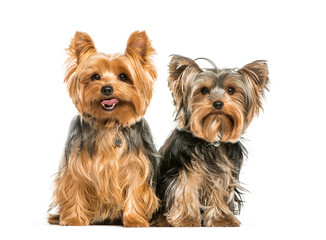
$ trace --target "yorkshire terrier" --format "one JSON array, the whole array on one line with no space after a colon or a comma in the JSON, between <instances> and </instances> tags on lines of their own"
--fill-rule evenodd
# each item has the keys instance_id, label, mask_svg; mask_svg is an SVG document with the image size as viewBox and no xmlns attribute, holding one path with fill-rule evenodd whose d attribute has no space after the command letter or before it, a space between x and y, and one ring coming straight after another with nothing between
<instances>
[{"instance_id":1,"label":"yorkshire terrier","mask_svg":"<svg viewBox=\"0 0 326 240\"><path fill-rule=\"evenodd\" d=\"M118 54L108 55L97 51L93 41L87 33L77 32L73 38L67 51L69 57L66 64L66 73L64 81L67 85L70 96L79 113L71 122L69 133L60 167L55 182L54 199L49 210L56 209L57 213L49 216L48 223L64 225L83 225L119 222L128 227L148 227L150 219L158 206L158 199L155 194L155 180L158 161L158 154L153 143L150 129L146 121L142 118L150 102L157 73L152 61L152 57L155 51L146 33L137 31L130 35L124 54Z\"/></svg>"},{"instance_id":2,"label":"yorkshire terrier","mask_svg":"<svg viewBox=\"0 0 326 240\"><path fill-rule=\"evenodd\" d=\"M223 226L240 226L240 222L234 215L239 213L242 202L241 192L244 192L239 183L239 174L243 159L247 152L241 142L241 136L262 107L262 101L268 81L268 69L266 61L256 61L249 64L240 69L218 69L214 63L207 59L214 67L210 69L202 69L194 60L174 54L169 65L169 74L168 83L174 101L177 126L160 150L162 157L160 165L160 174L158 188L158 194L161 200L163 217L161 221L170 226L208 226L212 227Z\"/></svg>"}]
</instances>

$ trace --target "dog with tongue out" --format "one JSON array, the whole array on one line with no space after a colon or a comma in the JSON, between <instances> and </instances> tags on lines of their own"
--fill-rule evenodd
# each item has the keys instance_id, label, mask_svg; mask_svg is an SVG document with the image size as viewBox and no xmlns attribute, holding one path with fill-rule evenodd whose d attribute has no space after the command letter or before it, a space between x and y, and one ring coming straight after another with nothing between
<instances>
[{"instance_id":1,"label":"dog with tongue out","mask_svg":"<svg viewBox=\"0 0 326 240\"><path fill-rule=\"evenodd\" d=\"M155 183L158 155L154 146L149 126L143 118L152 96L154 82L156 78L156 70L151 59L155 51L146 33L137 31L130 35L125 52L120 54L109 55L97 51L93 41L87 33L76 32L67 51L69 57L67 61L65 80L71 98L79 113L72 121L59 170L55 179L55 188L50 211L56 210L55 214L50 214L48 220L50 224L71 225L83 225L121 222L124 226L135 227L149 227L149 221L158 206L158 200L155 194Z\"/></svg>"}]
</instances>

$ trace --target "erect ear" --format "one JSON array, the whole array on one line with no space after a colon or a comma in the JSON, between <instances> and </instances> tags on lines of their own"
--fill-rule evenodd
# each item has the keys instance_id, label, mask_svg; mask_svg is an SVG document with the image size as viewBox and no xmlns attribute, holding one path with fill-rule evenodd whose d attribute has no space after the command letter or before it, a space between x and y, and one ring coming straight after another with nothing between
<instances>
[{"instance_id":1,"label":"erect ear","mask_svg":"<svg viewBox=\"0 0 326 240\"><path fill-rule=\"evenodd\" d=\"M186 108L188 95L189 93L188 91L191 87L191 85L195 79L198 73L203 70L195 63L195 61L189 58L178 55L173 55L169 65L169 70L168 85L172 93L173 100L175 105L177 109L177 118L180 111L182 112L182 108Z\"/></svg>"},{"instance_id":2,"label":"erect ear","mask_svg":"<svg viewBox=\"0 0 326 240\"><path fill-rule=\"evenodd\" d=\"M180 93L180 95L184 95L186 89L189 83L195 78L198 73L202 71L200 67L195 63L195 61L189 58L178 55L173 55L169 65L169 75L168 82L170 89L175 95L174 97L178 98L180 97L178 93Z\"/></svg>"},{"instance_id":3,"label":"erect ear","mask_svg":"<svg viewBox=\"0 0 326 240\"><path fill-rule=\"evenodd\" d=\"M138 55L144 62L145 64L149 61L151 61L151 56L155 53L155 49L152 47L151 42L148 37L145 31L134 31L130 36L128 40L127 45L125 52L126 54L130 54L134 53Z\"/></svg>"},{"instance_id":4,"label":"erect ear","mask_svg":"<svg viewBox=\"0 0 326 240\"><path fill-rule=\"evenodd\" d=\"M248 86L249 94L250 95L253 102L250 106L248 110L247 122L247 126L249 125L253 118L260 111L258 110L262 108L262 99L264 96L264 90L267 89L267 85L269 81L268 74L268 69L267 62L264 60L258 60L260 61L255 61L249 64L246 65L241 69L237 71L244 76L244 80Z\"/></svg>"},{"instance_id":5,"label":"erect ear","mask_svg":"<svg viewBox=\"0 0 326 240\"><path fill-rule=\"evenodd\" d=\"M189 58L178 55L173 55L173 56L171 59L169 66L169 82L173 81L179 78L180 75L184 72L186 68L193 65L194 66L199 68L199 67L195 62L195 61Z\"/></svg>"},{"instance_id":6,"label":"erect ear","mask_svg":"<svg viewBox=\"0 0 326 240\"><path fill-rule=\"evenodd\" d=\"M96 49L93 41L90 36L86 33L77 31L71 41L69 48L67 49L70 56L76 60L78 65L83 57L90 54L91 53L96 52Z\"/></svg>"},{"instance_id":7,"label":"erect ear","mask_svg":"<svg viewBox=\"0 0 326 240\"><path fill-rule=\"evenodd\" d=\"M258 60L246 65L241 69L239 71L240 73L245 74L249 77L249 78L260 90L261 91L265 88L267 87L268 81L268 69L267 62L264 60Z\"/></svg>"},{"instance_id":8,"label":"erect ear","mask_svg":"<svg viewBox=\"0 0 326 240\"><path fill-rule=\"evenodd\" d=\"M77 31L71 41L69 46L66 50L69 57L66 63L66 70L64 82L66 83L69 91L69 94L77 108L79 111L79 97L78 90L79 86L78 81L76 74L77 68L82 59L92 53L96 51L93 41L87 33L79 32Z\"/></svg>"},{"instance_id":9,"label":"erect ear","mask_svg":"<svg viewBox=\"0 0 326 240\"><path fill-rule=\"evenodd\" d=\"M143 95L142 107L141 108L140 115L144 114L151 99L153 91L153 84L156 79L157 75L155 66L152 61L152 57L155 53L155 49L152 47L151 42L147 35L145 31L134 31L129 37L126 48L125 53L125 57L126 55L135 70L136 75L138 80L133 82L139 86L135 88L140 90Z\"/></svg>"}]
</instances>

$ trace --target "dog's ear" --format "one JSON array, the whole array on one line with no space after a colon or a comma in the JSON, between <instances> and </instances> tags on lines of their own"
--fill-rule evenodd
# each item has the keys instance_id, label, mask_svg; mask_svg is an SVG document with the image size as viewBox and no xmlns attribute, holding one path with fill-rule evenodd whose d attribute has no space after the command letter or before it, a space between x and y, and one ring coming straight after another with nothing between
<instances>
[{"instance_id":1,"label":"dog's ear","mask_svg":"<svg viewBox=\"0 0 326 240\"><path fill-rule=\"evenodd\" d=\"M81 59L86 56L92 53L96 52L96 49L93 41L90 36L86 33L77 31L72 39L69 47L67 50L69 55L77 61L77 64L79 64Z\"/></svg>"},{"instance_id":2,"label":"dog's ear","mask_svg":"<svg viewBox=\"0 0 326 240\"><path fill-rule=\"evenodd\" d=\"M251 121L255 115L259 114L259 109L262 109L262 99L264 98L264 94L265 90L268 90L267 86L269 81L268 72L268 68L267 61L263 60L259 60L246 65L242 68L237 71L242 75L245 82L248 87L248 95L252 100L253 104L248 111L248 126Z\"/></svg>"},{"instance_id":3,"label":"dog's ear","mask_svg":"<svg viewBox=\"0 0 326 240\"><path fill-rule=\"evenodd\" d=\"M238 71L243 75L244 75L249 78L252 82L254 84L255 84L262 93L265 88L267 88L268 80L268 66L266 61L264 60L258 60L246 65L241 69Z\"/></svg>"},{"instance_id":4,"label":"dog's ear","mask_svg":"<svg viewBox=\"0 0 326 240\"><path fill-rule=\"evenodd\" d=\"M147 35L145 31L134 31L130 36L128 40L127 45L125 52L127 54L133 55L135 54L139 56L143 61L143 64L148 64L146 63L151 62L151 58L155 53L155 49L152 47L151 42Z\"/></svg>"},{"instance_id":5,"label":"dog's ear","mask_svg":"<svg viewBox=\"0 0 326 240\"><path fill-rule=\"evenodd\" d=\"M178 55L173 55L170 62L169 67L169 71L168 84L175 102L177 103L181 101L186 95L187 90L195 79L198 73L202 71L199 66L195 63L195 61L189 58Z\"/></svg>"},{"instance_id":6,"label":"dog's ear","mask_svg":"<svg viewBox=\"0 0 326 240\"><path fill-rule=\"evenodd\" d=\"M178 79L180 75L184 72L186 68L192 65L198 65L192 59L178 55L173 55L170 62L169 67L169 82L170 80L172 81Z\"/></svg>"},{"instance_id":7,"label":"dog's ear","mask_svg":"<svg viewBox=\"0 0 326 240\"><path fill-rule=\"evenodd\" d=\"M150 78L146 78L142 79L144 80L148 79L150 81L147 81L148 85L144 86L148 91L151 91L153 82L156 80L157 74L155 67L153 63L152 58L156 53L154 48L152 47L151 42L145 31L135 31L130 35L128 40L127 42L127 46L125 51L125 55L132 59L135 64L135 68L138 68L140 62L140 66L149 74Z\"/></svg>"},{"instance_id":8,"label":"dog's ear","mask_svg":"<svg viewBox=\"0 0 326 240\"><path fill-rule=\"evenodd\" d=\"M153 89L153 84L156 79L157 75L156 69L153 63L152 58L155 54L155 49L152 47L151 42L145 31L134 31L129 37L126 48L125 52L125 56L129 59L137 76L134 80L134 85L140 92L143 96L143 100L140 109L140 115L144 114L149 104L152 97Z\"/></svg>"},{"instance_id":9,"label":"dog's ear","mask_svg":"<svg viewBox=\"0 0 326 240\"><path fill-rule=\"evenodd\" d=\"M170 62L169 66L169 70L168 85L171 92L172 92L173 102L176 108L175 113L175 118L178 122L184 124L182 125L187 125L189 118L188 103L191 90L192 83L195 81L196 77L199 73L203 71L195 62L195 61L189 58L178 55L173 55Z\"/></svg>"},{"instance_id":10,"label":"dog's ear","mask_svg":"<svg viewBox=\"0 0 326 240\"><path fill-rule=\"evenodd\" d=\"M93 41L90 36L86 33L80 32L77 31L74 36L71 40L69 47L66 50L69 57L68 58L66 62L66 72L64 82L67 83L67 86L69 90L70 96L74 99L75 92L77 91L76 74L75 74L78 66L83 58L91 54L92 53L96 52L96 49Z\"/></svg>"},{"instance_id":11,"label":"dog's ear","mask_svg":"<svg viewBox=\"0 0 326 240\"><path fill-rule=\"evenodd\" d=\"M71 41L69 46L66 50L69 57L66 62L66 70L64 82L66 83L68 88L69 94L77 108L78 108L79 99L78 92L79 85L76 73L78 66L83 59L91 54L97 52L93 41L90 36L86 33L80 32L77 31Z\"/></svg>"}]
</instances>

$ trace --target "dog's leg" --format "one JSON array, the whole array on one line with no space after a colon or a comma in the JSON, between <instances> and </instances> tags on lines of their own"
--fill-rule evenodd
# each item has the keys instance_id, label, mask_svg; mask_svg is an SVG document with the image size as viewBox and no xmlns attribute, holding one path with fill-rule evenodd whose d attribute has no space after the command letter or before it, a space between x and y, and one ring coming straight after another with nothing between
<instances>
[{"instance_id":1,"label":"dog's leg","mask_svg":"<svg viewBox=\"0 0 326 240\"><path fill-rule=\"evenodd\" d=\"M62 193L58 193L57 199L60 203L59 208L59 212L60 216L59 223L61 225L80 226L89 225L93 214L90 207L90 202L86 198L87 194L87 187L82 186L78 183L71 180L70 182L62 184L64 188Z\"/></svg>"},{"instance_id":2,"label":"dog's leg","mask_svg":"<svg viewBox=\"0 0 326 240\"><path fill-rule=\"evenodd\" d=\"M199 197L198 190L199 180L196 174L187 172L183 170L179 172L179 176L172 182L166 192L166 200L168 204L167 208L168 210L165 215L167 220L169 224L175 227L201 227L201 219Z\"/></svg>"},{"instance_id":3,"label":"dog's leg","mask_svg":"<svg viewBox=\"0 0 326 240\"><path fill-rule=\"evenodd\" d=\"M226 211L227 205L222 205L224 206L214 207L208 207L205 212L204 215L204 226L211 227L239 227L241 223L240 222L234 215L231 211ZM220 209L223 208L223 210Z\"/></svg>"},{"instance_id":4,"label":"dog's leg","mask_svg":"<svg viewBox=\"0 0 326 240\"><path fill-rule=\"evenodd\" d=\"M213 227L239 227L241 223L234 215L232 211L229 208L228 203L233 200L234 193L234 189L228 185L228 181L224 180L229 177L224 175L224 178L218 178L213 180L207 185L205 198L206 206L203 216L203 222L204 226Z\"/></svg>"},{"instance_id":5,"label":"dog's leg","mask_svg":"<svg viewBox=\"0 0 326 240\"><path fill-rule=\"evenodd\" d=\"M124 226L129 227L149 227L149 221L153 214L158 208L158 200L156 196L153 187L152 189L150 178L152 170L149 165L149 160L143 154L139 154L139 156L135 156L126 160L126 162L130 162L124 166L123 180L125 178L124 186L125 184L126 194L123 216L123 220Z\"/></svg>"},{"instance_id":6,"label":"dog's leg","mask_svg":"<svg viewBox=\"0 0 326 240\"><path fill-rule=\"evenodd\" d=\"M94 198L94 192L89 183L86 179L82 177L80 169L73 169L72 164L68 167L64 167L60 172L55 182L56 187L54 194L54 206L58 206L59 222L60 225L70 225L75 226L90 225L91 220L94 216L93 202ZM53 222L53 218L50 216L48 221L51 223ZM80 174L77 177L76 174Z\"/></svg>"}]
</instances>

